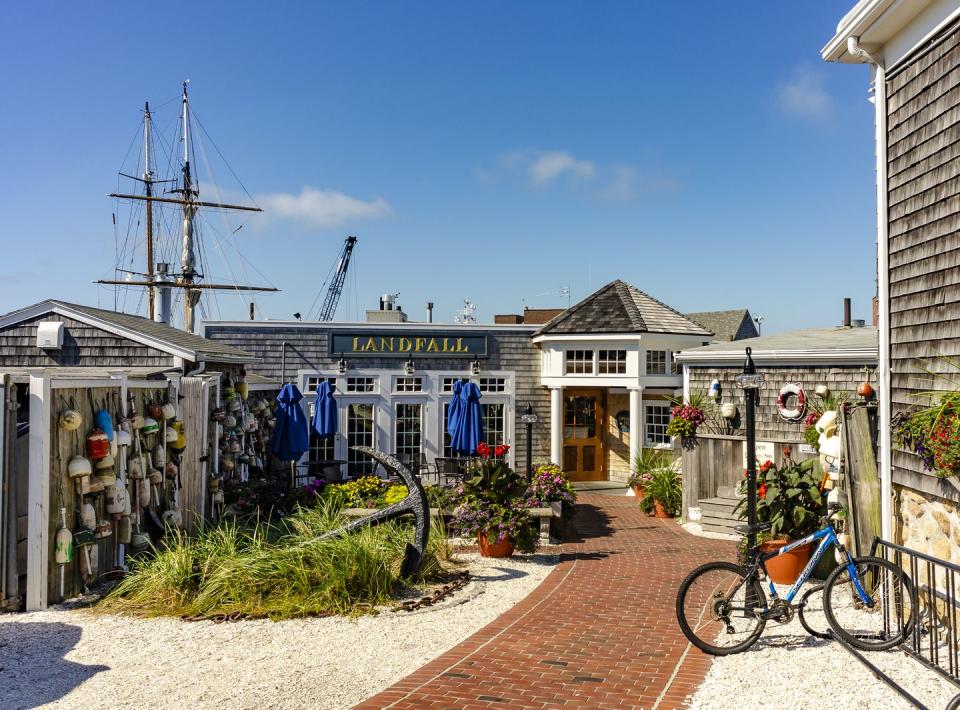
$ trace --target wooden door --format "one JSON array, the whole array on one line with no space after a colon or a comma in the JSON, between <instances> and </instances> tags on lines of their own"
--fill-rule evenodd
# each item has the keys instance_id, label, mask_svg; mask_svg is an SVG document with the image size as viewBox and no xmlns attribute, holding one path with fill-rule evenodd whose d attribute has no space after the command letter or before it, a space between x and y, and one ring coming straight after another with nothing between
<instances>
[{"instance_id":1,"label":"wooden door","mask_svg":"<svg viewBox=\"0 0 960 710\"><path fill-rule=\"evenodd\" d=\"M592 389L590 390L564 390L564 420L563 469L572 481L605 480L605 453L603 445L605 406L604 390Z\"/></svg>"}]
</instances>

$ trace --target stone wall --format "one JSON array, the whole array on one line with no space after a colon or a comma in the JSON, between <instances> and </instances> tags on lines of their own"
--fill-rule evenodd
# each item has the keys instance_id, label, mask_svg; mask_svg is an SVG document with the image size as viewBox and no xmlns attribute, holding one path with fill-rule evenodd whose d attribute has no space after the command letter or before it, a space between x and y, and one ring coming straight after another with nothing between
<instances>
[{"instance_id":1,"label":"stone wall","mask_svg":"<svg viewBox=\"0 0 960 710\"><path fill-rule=\"evenodd\" d=\"M925 553L950 562L960 563L960 506L953 502L926 494L922 494L905 487L895 486L894 541L913 550Z\"/></svg>"},{"instance_id":2,"label":"stone wall","mask_svg":"<svg viewBox=\"0 0 960 710\"><path fill-rule=\"evenodd\" d=\"M615 416L618 412L629 411L629 394L612 392L608 394L605 433L606 433L605 442L608 454L608 480L625 482L630 477L631 465L629 453L630 449L630 437L634 432L621 432L617 424Z\"/></svg>"}]
</instances>

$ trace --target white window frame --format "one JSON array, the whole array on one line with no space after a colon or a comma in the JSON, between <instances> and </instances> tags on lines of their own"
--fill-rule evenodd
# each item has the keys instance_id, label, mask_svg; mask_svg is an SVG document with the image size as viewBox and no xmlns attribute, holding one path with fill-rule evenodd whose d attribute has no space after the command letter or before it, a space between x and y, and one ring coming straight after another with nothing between
<instances>
[{"instance_id":1,"label":"white window frame","mask_svg":"<svg viewBox=\"0 0 960 710\"><path fill-rule=\"evenodd\" d=\"M645 350L644 361L644 371L647 376L660 377L671 376L675 376L672 370L672 356L671 351L667 348L651 348ZM661 353L664 357L664 368L663 372L651 372L650 367L650 355L654 353Z\"/></svg>"},{"instance_id":2,"label":"white window frame","mask_svg":"<svg viewBox=\"0 0 960 710\"><path fill-rule=\"evenodd\" d=\"M344 397L341 404L339 413L342 424L342 458L347 461L348 470L350 461L350 428L349 405L370 405L372 409L372 441L370 445L373 448L379 448L380 434L379 418L382 407L382 401L378 398L358 396L359 397Z\"/></svg>"},{"instance_id":3,"label":"white window frame","mask_svg":"<svg viewBox=\"0 0 960 710\"><path fill-rule=\"evenodd\" d=\"M348 375L344 377L344 386L342 392L343 394L357 396L365 396L375 395L380 393L380 376L376 374L357 373ZM350 390L350 380L356 380L359 379L372 380L372 389L368 390Z\"/></svg>"},{"instance_id":4,"label":"white window frame","mask_svg":"<svg viewBox=\"0 0 960 710\"><path fill-rule=\"evenodd\" d=\"M649 410L655 407L667 409L667 419L664 428L668 425L671 417L670 412L671 406L669 401L665 400L644 400L642 417L643 437L643 448L669 449L673 449L672 439L668 436L666 442L652 442L648 437L648 428L647 415Z\"/></svg>"},{"instance_id":5,"label":"white window frame","mask_svg":"<svg viewBox=\"0 0 960 710\"><path fill-rule=\"evenodd\" d=\"M428 378L421 374L408 375L403 374L399 375L393 375L392 380L391 391L393 395L405 396L408 395L422 395L428 390ZM400 381L415 380L419 381L419 389L411 390L399 390Z\"/></svg>"},{"instance_id":6,"label":"white window frame","mask_svg":"<svg viewBox=\"0 0 960 710\"><path fill-rule=\"evenodd\" d=\"M597 373L597 350L594 348L583 348L572 347L564 349L563 370L564 376L595 376ZM579 358L574 360L575 363L589 363L590 370L583 372L573 372L569 371L568 366L571 360L570 353L590 353L589 359L585 358Z\"/></svg>"},{"instance_id":7,"label":"white window frame","mask_svg":"<svg viewBox=\"0 0 960 710\"><path fill-rule=\"evenodd\" d=\"M599 348L597 351L597 374L601 377L612 375L627 375L627 366L628 350L624 348L610 347L612 348ZM609 367L610 364L622 365L622 371L606 372L602 372L601 369L605 364ZM623 354L623 358L611 360L603 357L603 353Z\"/></svg>"}]
</instances>

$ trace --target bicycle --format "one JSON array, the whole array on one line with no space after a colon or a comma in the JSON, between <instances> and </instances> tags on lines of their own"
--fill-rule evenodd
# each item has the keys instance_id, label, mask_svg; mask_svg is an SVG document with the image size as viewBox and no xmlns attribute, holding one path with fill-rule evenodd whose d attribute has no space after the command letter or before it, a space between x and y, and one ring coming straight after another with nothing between
<instances>
[{"instance_id":1,"label":"bicycle","mask_svg":"<svg viewBox=\"0 0 960 710\"><path fill-rule=\"evenodd\" d=\"M682 631L690 642L708 654L721 656L745 651L757 641L768 620L787 624L796 612L804 628L815 636L826 637L830 635L816 631L802 613L811 594L823 590L823 611L831 631L852 646L862 650L887 650L902 643L912 630L918 605L915 588L903 569L886 560L870 556L853 558L837 538L831 519L840 509L840 505L831 503L816 532L772 552L762 554L758 544L748 551L748 560L745 566L723 561L710 562L694 569L679 586L676 606L677 618ZM816 540L819 545L796 581L781 599L772 581L768 580L771 602L767 601L759 574L767 576L766 561ZM824 584L808 590L796 605L792 603L825 552L834 545L844 561L829 574ZM736 531L746 536L770 530L770 523L737 526Z\"/></svg>"}]
</instances>

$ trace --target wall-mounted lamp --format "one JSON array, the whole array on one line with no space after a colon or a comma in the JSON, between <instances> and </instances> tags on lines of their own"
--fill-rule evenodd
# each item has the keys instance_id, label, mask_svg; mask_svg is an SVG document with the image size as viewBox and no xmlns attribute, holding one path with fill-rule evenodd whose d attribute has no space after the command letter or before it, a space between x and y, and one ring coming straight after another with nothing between
<instances>
[{"instance_id":1,"label":"wall-mounted lamp","mask_svg":"<svg viewBox=\"0 0 960 710\"><path fill-rule=\"evenodd\" d=\"M472 375L476 376L480 374L480 361L476 359L471 362L470 371Z\"/></svg>"},{"instance_id":2,"label":"wall-mounted lamp","mask_svg":"<svg viewBox=\"0 0 960 710\"><path fill-rule=\"evenodd\" d=\"M339 374L346 374L347 370L347 363L344 357L341 355L338 362L338 370Z\"/></svg>"},{"instance_id":3,"label":"wall-mounted lamp","mask_svg":"<svg viewBox=\"0 0 960 710\"><path fill-rule=\"evenodd\" d=\"M415 364L412 358L409 358L404 364L404 372L408 375L413 375L415 371Z\"/></svg>"}]
</instances>

